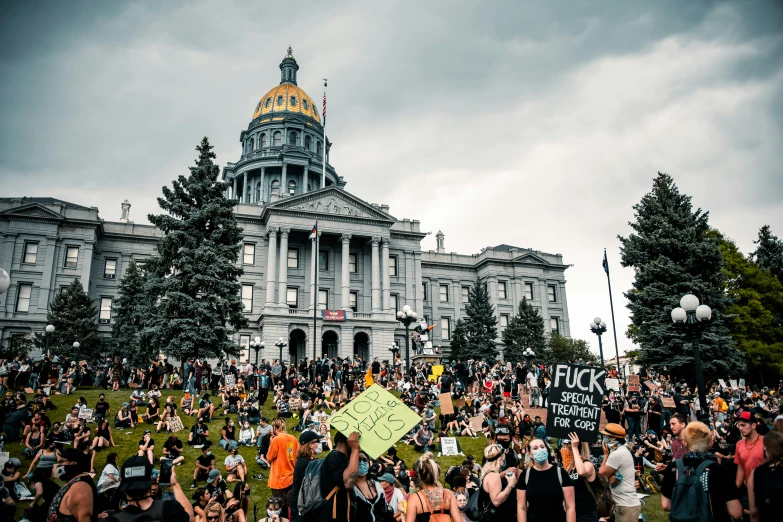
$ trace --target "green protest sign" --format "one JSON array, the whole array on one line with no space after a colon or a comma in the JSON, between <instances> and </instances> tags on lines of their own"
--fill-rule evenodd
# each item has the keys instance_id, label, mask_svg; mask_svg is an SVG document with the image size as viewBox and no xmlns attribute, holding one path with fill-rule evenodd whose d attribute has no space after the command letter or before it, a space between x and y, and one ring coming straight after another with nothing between
<instances>
[{"instance_id":1,"label":"green protest sign","mask_svg":"<svg viewBox=\"0 0 783 522\"><path fill-rule=\"evenodd\" d=\"M360 435L359 443L361 448L371 459L376 459L400 439L414 426L420 422L421 418L397 398L378 384L374 384L340 410L332 414L330 421L331 426L347 436L357 431Z\"/></svg>"}]
</instances>

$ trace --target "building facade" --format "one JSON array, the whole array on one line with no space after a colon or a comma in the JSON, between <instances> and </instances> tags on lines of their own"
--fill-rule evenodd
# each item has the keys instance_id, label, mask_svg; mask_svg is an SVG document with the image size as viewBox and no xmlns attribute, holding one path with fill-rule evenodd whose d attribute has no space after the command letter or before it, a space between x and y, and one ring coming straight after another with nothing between
<instances>
[{"instance_id":1,"label":"building facade","mask_svg":"<svg viewBox=\"0 0 783 522\"><path fill-rule=\"evenodd\" d=\"M502 331L524 297L539 309L551 330L570 337L563 256L501 244L472 255L446 253L444 233L438 231L436 251L421 251L422 232L418 220L394 218L388 205L368 203L345 190L346 183L329 162L331 143L326 140L317 105L297 84L298 65L290 49L281 64L281 82L262 97L246 130L241 131L242 157L222 170L227 197L236 201L235 214L245 236L239 262L243 269L242 296L250 327L234 335L237 343L252 361L256 356L249 343L259 336L266 346L259 357L296 361L315 356L351 356L390 358L393 344L405 351L404 328L396 321L396 312L407 304L430 324L434 323L433 344L447 352L455 322L465 315L468 288L478 281L486 284ZM45 327L47 310L56 292L78 277L99 308L99 329L108 336L111 330L112 308L121 276L131 260L140 263L153 254L160 232L154 226L134 224L130 219L130 202L122 202L119 222L103 220L96 209L49 198L0 198L0 266L11 274L10 290L0 296L0 339L6 343L13 335L28 335ZM318 221L318 245L308 237ZM314 304L318 309L314 328Z\"/></svg>"}]
</instances>

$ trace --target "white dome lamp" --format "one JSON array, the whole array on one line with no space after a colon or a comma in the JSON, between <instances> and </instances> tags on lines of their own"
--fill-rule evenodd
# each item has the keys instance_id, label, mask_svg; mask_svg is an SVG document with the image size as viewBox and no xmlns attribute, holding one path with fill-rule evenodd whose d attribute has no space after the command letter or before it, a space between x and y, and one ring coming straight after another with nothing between
<instances>
[{"instance_id":1,"label":"white dome lamp","mask_svg":"<svg viewBox=\"0 0 783 522\"><path fill-rule=\"evenodd\" d=\"M687 318L687 313L684 308L680 307L675 307L671 312L671 317L674 323L684 323Z\"/></svg>"},{"instance_id":2,"label":"white dome lamp","mask_svg":"<svg viewBox=\"0 0 783 522\"><path fill-rule=\"evenodd\" d=\"M50 324L45 327L46 346L47 358L50 355L49 346L51 335L55 330L55 326Z\"/></svg>"},{"instance_id":3,"label":"white dome lamp","mask_svg":"<svg viewBox=\"0 0 783 522\"><path fill-rule=\"evenodd\" d=\"M600 317L595 317L590 325L590 328L593 333L597 335L599 343L599 351L600 355L601 367L604 368L604 360L602 342L602 334L606 332L606 325Z\"/></svg>"},{"instance_id":4,"label":"white dome lamp","mask_svg":"<svg viewBox=\"0 0 783 522\"><path fill-rule=\"evenodd\" d=\"M687 312L692 312L696 310L700 304L698 299L695 295L691 294L686 294L681 298L680 302L680 306Z\"/></svg>"},{"instance_id":5,"label":"white dome lamp","mask_svg":"<svg viewBox=\"0 0 783 522\"><path fill-rule=\"evenodd\" d=\"M700 412L700 421L707 417L705 409L707 404L705 393L705 386L700 357L699 344L702 328L697 323L708 322L711 318L712 310L708 305L700 304L698 297L690 293L683 296L680 300L680 307L674 308L671 312L671 317L674 322L685 324L688 329L691 338L697 387L699 396Z\"/></svg>"},{"instance_id":6,"label":"white dome lamp","mask_svg":"<svg viewBox=\"0 0 783 522\"><path fill-rule=\"evenodd\" d=\"M0 269L0 294L4 294L10 286L10 277L7 271L1 268Z\"/></svg>"},{"instance_id":7,"label":"white dome lamp","mask_svg":"<svg viewBox=\"0 0 783 522\"><path fill-rule=\"evenodd\" d=\"M711 319L712 310L708 305L702 304L697 307L695 312L696 318L700 321L707 321Z\"/></svg>"},{"instance_id":8,"label":"white dome lamp","mask_svg":"<svg viewBox=\"0 0 783 522\"><path fill-rule=\"evenodd\" d=\"M402 310L397 312L396 319L405 326L406 334L405 332L406 363L405 368L410 368L410 337L409 328L412 323L415 322L418 316L416 312L412 310L411 306L406 304L402 308Z\"/></svg>"},{"instance_id":9,"label":"white dome lamp","mask_svg":"<svg viewBox=\"0 0 783 522\"><path fill-rule=\"evenodd\" d=\"M77 341L75 341L72 345L74 349L76 349L80 348L80 343Z\"/></svg>"}]
</instances>

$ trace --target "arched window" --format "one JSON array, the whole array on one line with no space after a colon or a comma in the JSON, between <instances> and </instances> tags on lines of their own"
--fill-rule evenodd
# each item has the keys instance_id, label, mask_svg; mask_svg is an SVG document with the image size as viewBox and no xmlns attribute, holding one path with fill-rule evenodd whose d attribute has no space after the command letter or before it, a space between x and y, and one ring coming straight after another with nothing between
<instances>
[{"instance_id":1,"label":"arched window","mask_svg":"<svg viewBox=\"0 0 783 522\"><path fill-rule=\"evenodd\" d=\"M322 155L322 143L320 140L317 142L316 149L317 154L320 158Z\"/></svg>"},{"instance_id":2,"label":"arched window","mask_svg":"<svg viewBox=\"0 0 783 522\"><path fill-rule=\"evenodd\" d=\"M266 100L265 104L265 108L269 108L270 104L271 106L272 98L270 97L269 96Z\"/></svg>"},{"instance_id":3,"label":"arched window","mask_svg":"<svg viewBox=\"0 0 783 522\"><path fill-rule=\"evenodd\" d=\"M290 180L288 184L288 190L290 195L292 195L296 193L296 183L294 180Z\"/></svg>"},{"instance_id":4,"label":"arched window","mask_svg":"<svg viewBox=\"0 0 783 522\"><path fill-rule=\"evenodd\" d=\"M311 137L309 136L305 136L305 148L309 151L311 148Z\"/></svg>"},{"instance_id":5,"label":"arched window","mask_svg":"<svg viewBox=\"0 0 783 522\"><path fill-rule=\"evenodd\" d=\"M290 102L291 106L296 106L296 97L292 96L290 98Z\"/></svg>"},{"instance_id":6,"label":"arched window","mask_svg":"<svg viewBox=\"0 0 783 522\"><path fill-rule=\"evenodd\" d=\"M288 143L290 145L297 145L298 138L298 134L295 132L291 131L289 134L289 138Z\"/></svg>"},{"instance_id":7,"label":"arched window","mask_svg":"<svg viewBox=\"0 0 783 522\"><path fill-rule=\"evenodd\" d=\"M309 110L309 105L307 100L303 99L302 104L303 102L303 107L305 111Z\"/></svg>"},{"instance_id":8,"label":"arched window","mask_svg":"<svg viewBox=\"0 0 783 522\"><path fill-rule=\"evenodd\" d=\"M279 106L283 105L283 96L278 96L277 101L277 105Z\"/></svg>"},{"instance_id":9,"label":"arched window","mask_svg":"<svg viewBox=\"0 0 783 522\"><path fill-rule=\"evenodd\" d=\"M267 146L267 135L262 133L260 136L260 148L266 148Z\"/></svg>"},{"instance_id":10,"label":"arched window","mask_svg":"<svg viewBox=\"0 0 783 522\"><path fill-rule=\"evenodd\" d=\"M280 181L276 179L271 182L271 192L274 193L279 193L280 187Z\"/></svg>"},{"instance_id":11,"label":"arched window","mask_svg":"<svg viewBox=\"0 0 783 522\"><path fill-rule=\"evenodd\" d=\"M247 151L248 153L252 152L254 149L254 140L255 139L251 138L248 140L248 144Z\"/></svg>"},{"instance_id":12,"label":"arched window","mask_svg":"<svg viewBox=\"0 0 783 522\"><path fill-rule=\"evenodd\" d=\"M276 146L281 146L282 144L282 134L279 132L275 132L273 136L274 141L273 145Z\"/></svg>"},{"instance_id":13,"label":"arched window","mask_svg":"<svg viewBox=\"0 0 783 522\"><path fill-rule=\"evenodd\" d=\"M255 201L257 202L261 201L261 183L257 181L255 189Z\"/></svg>"}]
</instances>

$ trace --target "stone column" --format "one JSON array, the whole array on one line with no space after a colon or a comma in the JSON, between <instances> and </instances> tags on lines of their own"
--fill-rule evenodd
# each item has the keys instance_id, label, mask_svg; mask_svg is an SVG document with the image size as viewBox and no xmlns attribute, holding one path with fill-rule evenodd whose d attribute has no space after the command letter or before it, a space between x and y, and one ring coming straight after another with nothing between
<instances>
[{"instance_id":1,"label":"stone column","mask_svg":"<svg viewBox=\"0 0 783 522\"><path fill-rule=\"evenodd\" d=\"M379 247L380 237L373 237L371 241L371 308L373 313L379 312L381 307L380 296L379 256Z\"/></svg>"},{"instance_id":2,"label":"stone column","mask_svg":"<svg viewBox=\"0 0 783 522\"><path fill-rule=\"evenodd\" d=\"M275 302L276 280L275 282L277 236L278 228L274 227L269 227L267 230L269 237L268 254L266 270L266 282L267 286L266 291L266 301L265 306L273 305Z\"/></svg>"},{"instance_id":3,"label":"stone column","mask_svg":"<svg viewBox=\"0 0 783 522\"><path fill-rule=\"evenodd\" d=\"M384 238L382 244L381 268L382 272L382 296L383 310L388 312L390 309L390 274L389 263L390 259L389 254L389 244L390 238Z\"/></svg>"},{"instance_id":4,"label":"stone column","mask_svg":"<svg viewBox=\"0 0 783 522\"><path fill-rule=\"evenodd\" d=\"M311 298L310 303L310 307L317 307L318 301L318 288L316 288L315 281L317 273L318 266L317 260L319 254L317 250L317 240L311 240L312 244L311 266L310 289Z\"/></svg>"},{"instance_id":5,"label":"stone column","mask_svg":"<svg viewBox=\"0 0 783 522\"><path fill-rule=\"evenodd\" d=\"M244 203L249 203L248 198L248 171L244 171L243 181L242 196L239 200Z\"/></svg>"},{"instance_id":6,"label":"stone column","mask_svg":"<svg viewBox=\"0 0 783 522\"><path fill-rule=\"evenodd\" d=\"M453 320L455 324L461 315L461 286L459 281L455 281L452 285L452 303L454 311L454 316ZM453 324L452 329L453 331Z\"/></svg>"},{"instance_id":7,"label":"stone column","mask_svg":"<svg viewBox=\"0 0 783 522\"><path fill-rule=\"evenodd\" d=\"M541 314L544 320L546 332L551 332L550 324L549 307L547 282L544 280L539 282L540 287L541 305Z\"/></svg>"},{"instance_id":8,"label":"stone column","mask_svg":"<svg viewBox=\"0 0 783 522\"><path fill-rule=\"evenodd\" d=\"M429 281L431 305L432 316L430 319L432 324L440 325L440 313L439 309L440 303L440 281L437 279L430 279ZM431 331L430 337L434 345L437 337L439 343L442 338L440 328L436 328ZM421 315L424 312L420 312Z\"/></svg>"},{"instance_id":9,"label":"stone column","mask_svg":"<svg viewBox=\"0 0 783 522\"><path fill-rule=\"evenodd\" d=\"M288 196L287 181L287 163L283 163L282 166L281 184L280 189L280 195L281 199Z\"/></svg>"},{"instance_id":10,"label":"stone column","mask_svg":"<svg viewBox=\"0 0 783 522\"><path fill-rule=\"evenodd\" d=\"M12 265L15 242L16 242L17 234L11 232L5 234L5 245L3 249L2 267L4 267L9 274L10 278L12 271ZM2 294L0 294L0 311L4 311L7 318L13 310L14 304L13 302L7 304L7 297L12 288L9 288L9 290ZM48 274L43 274L45 278ZM51 277L51 272L48 276Z\"/></svg>"},{"instance_id":11,"label":"stone column","mask_svg":"<svg viewBox=\"0 0 783 522\"><path fill-rule=\"evenodd\" d=\"M92 263L94 242L85 242L84 247L84 257L82 263L82 269L81 282L85 292L89 295L91 267Z\"/></svg>"},{"instance_id":12,"label":"stone column","mask_svg":"<svg viewBox=\"0 0 783 522\"><path fill-rule=\"evenodd\" d=\"M41 288L39 296L39 307L42 308L48 309L52 293L51 288L54 281L53 268L55 260L55 249L57 241L57 236L48 236L45 242L46 252L45 265L41 281Z\"/></svg>"},{"instance_id":13,"label":"stone column","mask_svg":"<svg viewBox=\"0 0 783 522\"><path fill-rule=\"evenodd\" d=\"M306 193L309 192L309 187L308 178L309 174L308 167L304 165L303 170L303 188L302 193Z\"/></svg>"},{"instance_id":14,"label":"stone column","mask_svg":"<svg viewBox=\"0 0 783 522\"><path fill-rule=\"evenodd\" d=\"M237 188L237 181L236 174L235 174L233 179L232 198L231 197L232 200L236 200Z\"/></svg>"},{"instance_id":15,"label":"stone column","mask_svg":"<svg viewBox=\"0 0 783 522\"><path fill-rule=\"evenodd\" d=\"M278 304L284 307L287 303L287 262L288 240L290 229L281 227L280 232L279 279L278 280Z\"/></svg>"},{"instance_id":16,"label":"stone column","mask_svg":"<svg viewBox=\"0 0 783 522\"><path fill-rule=\"evenodd\" d=\"M413 306L411 303L415 304L414 297L414 276L415 272L412 252L406 251L404 254L405 285L405 293L404 298L400 304L400 309L407 304Z\"/></svg>"},{"instance_id":17,"label":"stone column","mask_svg":"<svg viewBox=\"0 0 783 522\"><path fill-rule=\"evenodd\" d=\"M264 199L266 183L265 171L265 167L261 166L261 182L260 199L263 203L265 199ZM268 201L268 196L267 199Z\"/></svg>"},{"instance_id":18,"label":"stone column","mask_svg":"<svg viewBox=\"0 0 783 522\"><path fill-rule=\"evenodd\" d=\"M421 251L414 251L413 253L415 270L415 281L414 285L415 295L415 305L414 309L422 318L424 314L424 304L422 284L421 263Z\"/></svg>"},{"instance_id":19,"label":"stone column","mask_svg":"<svg viewBox=\"0 0 783 522\"><path fill-rule=\"evenodd\" d=\"M519 305L522 300L524 296L523 282L518 279L514 279L513 284L514 291L513 312L514 315L517 315L519 311Z\"/></svg>"},{"instance_id":20,"label":"stone column","mask_svg":"<svg viewBox=\"0 0 783 522\"><path fill-rule=\"evenodd\" d=\"M350 243L351 235L345 234L341 236L342 247L341 260L341 308L348 311L350 304L350 272L349 268L350 258Z\"/></svg>"},{"instance_id":21,"label":"stone column","mask_svg":"<svg viewBox=\"0 0 783 522\"><path fill-rule=\"evenodd\" d=\"M565 336L570 337L570 324L567 307L567 301L565 287L565 282L561 281L558 286L559 292L560 305L562 312L560 319L561 327L561 335Z\"/></svg>"}]
</instances>

